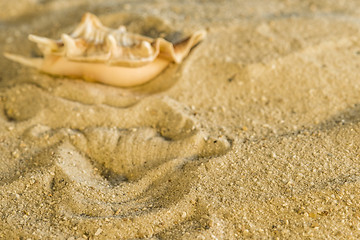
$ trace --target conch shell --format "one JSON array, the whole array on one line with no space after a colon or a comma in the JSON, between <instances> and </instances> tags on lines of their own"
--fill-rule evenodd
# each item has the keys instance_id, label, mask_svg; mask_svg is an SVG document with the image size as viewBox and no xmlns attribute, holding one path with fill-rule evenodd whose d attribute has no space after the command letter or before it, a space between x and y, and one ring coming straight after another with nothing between
<instances>
[{"instance_id":1,"label":"conch shell","mask_svg":"<svg viewBox=\"0 0 360 240\"><path fill-rule=\"evenodd\" d=\"M105 27L96 16L90 13L86 13L78 26L70 35L66 34L61 34L61 40L55 40L33 35L29 35L29 40L35 42L43 55L43 58L28 58L21 56L8 53L4 53L4 56L12 60L27 66L33 67L48 74L73 77L79 77L89 81L94 81L115 86L128 87L139 85L149 81L158 75L168 66L170 62L180 63L189 53L191 49L205 37L206 31L198 31L194 33L189 37L176 44L169 42L162 38L155 39L137 34L127 32L125 27L121 26L117 29L113 29Z\"/></svg>"}]
</instances>

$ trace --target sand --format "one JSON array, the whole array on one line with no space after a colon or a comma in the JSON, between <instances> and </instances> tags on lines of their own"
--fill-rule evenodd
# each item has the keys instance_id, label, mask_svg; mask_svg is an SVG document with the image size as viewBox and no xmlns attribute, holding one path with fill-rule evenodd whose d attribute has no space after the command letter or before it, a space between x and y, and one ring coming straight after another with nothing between
<instances>
[{"instance_id":1,"label":"sand","mask_svg":"<svg viewBox=\"0 0 360 240\"><path fill-rule=\"evenodd\" d=\"M151 1L21 0L0 2L0 50L35 57L40 53L26 37L30 33L53 38L69 32L77 25L83 13L89 11L98 15L105 25L113 27L123 24L131 31L152 36L164 36L175 39L200 29L208 30L208 37L195 48L181 65L173 64L154 80L142 86L131 88L119 88L62 77L53 77L25 67L0 57L0 239L330 239L360 239L360 161L359 157L360 107L360 5L357 0L335 1L290 0L222 1L163 0Z\"/></svg>"}]
</instances>

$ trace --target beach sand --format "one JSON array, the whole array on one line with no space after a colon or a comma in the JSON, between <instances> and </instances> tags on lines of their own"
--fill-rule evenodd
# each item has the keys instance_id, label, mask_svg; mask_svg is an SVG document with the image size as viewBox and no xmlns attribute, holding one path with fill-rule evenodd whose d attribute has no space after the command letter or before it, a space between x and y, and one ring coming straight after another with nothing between
<instances>
[{"instance_id":1,"label":"beach sand","mask_svg":"<svg viewBox=\"0 0 360 240\"><path fill-rule=\"evenodd\" d=\"M131 88L119 88L63 77L50 76L0 57L0 239L330 239L360 239L360 159L359 155L360 109L360 3L356 0L337 1L325 0L264 0L246 1L230 0L194 1L190 0L124 1L19 0L0 2L0 51L32 56L40 54L35 45L27 39L28 34L57 38L73 30L85 12L95 13L107 27L124 25L131 31L152 36L179 38L202 28L208 32L206 39L194 48L182 64L173 64L154 80L142 86Z\"/></svg>"}]
</instances>

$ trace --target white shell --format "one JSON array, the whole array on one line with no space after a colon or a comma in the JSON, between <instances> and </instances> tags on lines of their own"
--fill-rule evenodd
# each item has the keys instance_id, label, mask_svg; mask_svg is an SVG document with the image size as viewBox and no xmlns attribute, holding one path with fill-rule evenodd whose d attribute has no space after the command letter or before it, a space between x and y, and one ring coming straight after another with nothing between
<instances>
[{"instance_id":1,"label":"white shell","mask_svg":"<svg viewBox=\"0 0 360 240\"><path fill-rule=\"evenodd\" d=\"M200 31L196 32L186 39L177 44L173 44L162 38L158 38L154 39L137 34L127 32L124 26L114 29L105 27L96 16L90 13L86 13L77 28L70 34L62 34L60 41L33 35L29 35L29 39L37 44L40 50L43 54L45 58L26 58L17 55L6 53L4 54L7 58L38 69L49 74L77 77L81 77L87 80L101 82L107 84L118 86L133 86L145 83L159 74L171 62L180 63L189 53L192 47L202 40L206 35L205 31Z\"/></svg>"}]
</instances>

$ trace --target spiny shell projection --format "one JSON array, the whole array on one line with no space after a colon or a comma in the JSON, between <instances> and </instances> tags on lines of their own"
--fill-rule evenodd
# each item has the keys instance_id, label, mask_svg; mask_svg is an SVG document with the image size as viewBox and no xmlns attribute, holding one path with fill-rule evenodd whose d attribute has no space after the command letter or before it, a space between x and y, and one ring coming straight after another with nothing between
<instances>
[{"instance_id":1,"label":"spiny shell projection","mask_svg":"<svg viewBox=\"0 0 360 240\"><path fill-rule=\"evenodd\" d=\"M139 85L149 81L158 75L167 67L170 62L180 63L189 53L191 49L205 37L206 32L201 30L194 33L189 37L176 44L169 42L162 38L155 39L137 34L127 32L125 27L121 26L117 29L113 29L103 26L99 19L94 15L90 13L86 13L78 26L70 35L62 33L60 41L33 35L29 35L29 40L36 43L43 55L43 58L30 58L8 53L4 53L5 57L24 65L32 67L49 74L74 77L79 77L89 81L94 81L115 86L128 87Z\"/></svg>"}]
</instances>

